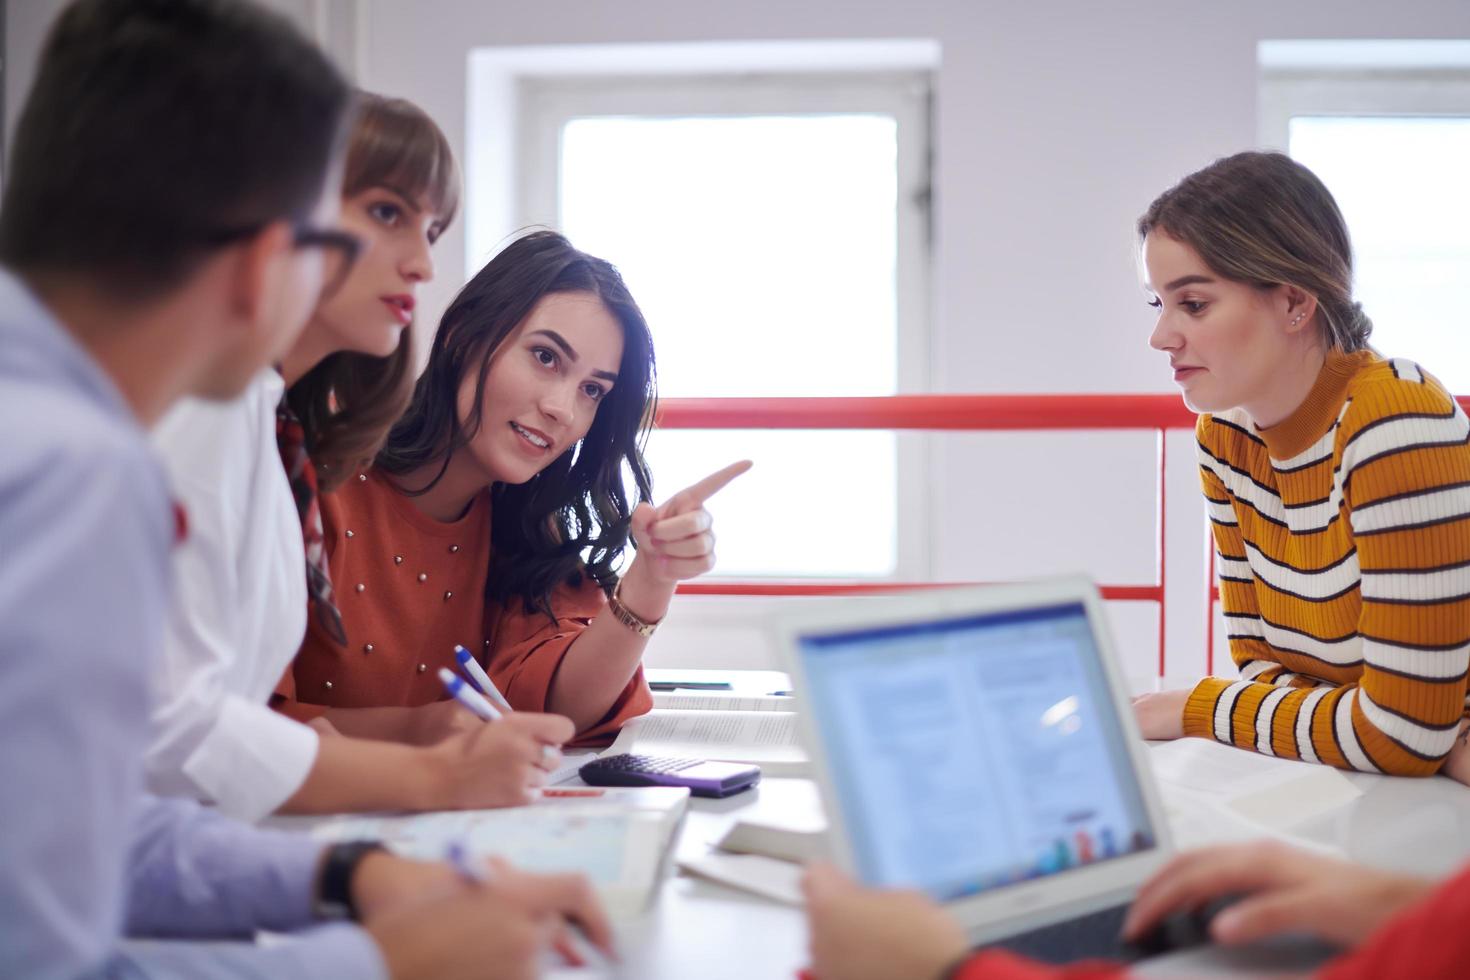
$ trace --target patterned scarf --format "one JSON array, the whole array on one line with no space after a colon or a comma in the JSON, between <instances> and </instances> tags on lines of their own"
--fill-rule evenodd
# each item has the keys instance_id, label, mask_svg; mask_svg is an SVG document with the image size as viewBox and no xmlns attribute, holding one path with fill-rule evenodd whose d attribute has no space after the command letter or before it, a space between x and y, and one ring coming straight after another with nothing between
<instances>
[{"instance_id":1,"label":"patterned scarf","mask_svg":"<svg viewBox=\"0 0 1470 980\"><path fill-rule=\"evenodd\" d=\"M277 443L301 521L305 547L308 592L316 611L319 624L337 643L346 645L347 640L344 625L336 605L325 552L323 524L320 511L316 469L306 449L304 427L284 395L277 407Z\"/></svg>"}]
</instances>

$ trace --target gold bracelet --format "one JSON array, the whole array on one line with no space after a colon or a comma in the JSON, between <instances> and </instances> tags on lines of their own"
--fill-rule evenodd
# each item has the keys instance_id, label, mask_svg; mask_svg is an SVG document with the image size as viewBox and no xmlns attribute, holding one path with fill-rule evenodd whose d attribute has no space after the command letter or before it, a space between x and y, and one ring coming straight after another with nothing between
<instances>
[{"instance_id":1,"label":"gold bracelet","mask_svg":"<svg viewBox=\"0 0 1470 980\"><path fill-rule=\"evenodd\" d=\"M620 579L609 599L609 609L618 622L640 636L646 638L651 637L654 633L661 620L650 622L643 619L636 615L623 604L620 599L622 580Z\"/></svg>"}]
</instances>

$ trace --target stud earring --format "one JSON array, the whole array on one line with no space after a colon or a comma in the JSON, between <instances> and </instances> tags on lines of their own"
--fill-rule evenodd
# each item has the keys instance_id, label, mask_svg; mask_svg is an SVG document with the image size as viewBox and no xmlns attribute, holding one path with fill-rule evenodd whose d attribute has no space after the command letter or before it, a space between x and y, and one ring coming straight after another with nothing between
<instances>
[{"instance_id":1,"label":"stud earring","mask_svg":"<svg viewBox=\"0 0 1470 980\"><path fill-rule=\"evenodd\" d=\"M1299 314L1290 321L1290 325L1294 326L1300 323L1305 316L1305 312Z\"/></svg>"}]
</instances>

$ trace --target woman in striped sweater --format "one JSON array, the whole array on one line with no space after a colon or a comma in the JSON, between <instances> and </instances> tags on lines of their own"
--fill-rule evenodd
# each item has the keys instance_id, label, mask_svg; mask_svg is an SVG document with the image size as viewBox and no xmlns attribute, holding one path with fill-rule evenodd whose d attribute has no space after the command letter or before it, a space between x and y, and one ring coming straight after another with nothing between
<instances>
[{"instance_id":1,"label":"woman in striped sweater","mask_svg":"<svg viewBox=\"0 0 1470 980\"><path fill-rule=\"evenodd\" d=\"M1148 287L1160 312L1150 344L1167 355L1188 406L1201 413L1197 429L1201 475L1217 548L1221 599L1238 680L1206 678L1190 690L1144 696L1134 706L1147 738L1205 737L1268 754L1372 772L1420 776L1467 769L1463 746L1447 764L1465 710L1470 638L1470 422L1438 381L1410 361L1385 359L1366 346L1371 323L1351 297L1351 252L1345 223L1330 193L1310 171L1280 153L1244 153L1218 161L1161 195L1138 222Z\"/></svg>"},{"instance_id":2,"label":"woman in striped sweater","mask_svg":"<svg viewBox=\"0 0 1470 980\"><path fill-rule=\"evenodd\" d=\"M1222 599L1240 680L1204 679L1192 689L1145 696L1134 702L1141 729L1148 738L1210 737L1254 751L1377 772L1426 775L1439 770L1470 783L1470 751L1456 733L1464 713L1470 642L1470 423L1438 382L1408 361L1383 359L1365 347L1371 325L1350 295L1350 248L1344 222L1329 192L1309 171L1280 154L1245 153L1218 161L1162 195L1139 222L1148 286L1160 311L1151 344L1167 354L1188 404L1198 412L1201 472L1218 548ZM1261 841L1185 854L1161 870L1140 892L1123 930L1135 940L1165 917L1226 894L1243 899L1211 923L1212 938L1227 945L1284 933L1317 935L1348 950L1313 975L1329 980L1400 976L1426 980L1463 976L1470 949L1470 867L1442 884L1355 866ZM1097 962L1055 969L997 951L971 952L965 932L929 898L916 892L864 888L830 866L817 865L805 880L814 980L1114 980L1130 975L1122 965Z\"/></svg>"}]
</instances>

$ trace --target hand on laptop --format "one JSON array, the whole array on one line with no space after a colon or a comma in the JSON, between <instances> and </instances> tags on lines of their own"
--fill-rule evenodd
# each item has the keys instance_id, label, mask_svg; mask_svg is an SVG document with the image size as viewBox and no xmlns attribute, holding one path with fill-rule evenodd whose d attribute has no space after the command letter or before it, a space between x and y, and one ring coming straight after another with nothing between
<instances>
[{"instance_id":1,"label":"hand on laptop","mask_svg":"<svg viewBox=\"0 0 1470 980\"><path fill-rule=\"evenodd\" d=\"M1433 881L1371 869L1268 841L1209 848L1184 854L1171 861L1140 890L1124 924L1124 938L1131 941L1147 933L1167 916L1196 908L1213 899L1231 895L1245 896L1213 919L1209 931L1218 943L1243 943L1282 933L1305 933L1352 948L1398 912L1427 895L1434 886Z\"/></svg>"},{"instance_id":2,"label":"hand on laptop","mask_svg":"<svg viewBox=\"0 0 1470 980\"><path fill-rule=\"evenodd\" d=\"M863 887L829 864L817 862L810 865L802 883L807 902L812 973L821 980L877 980L889 978L933 979L965 956L970 946L961 927L931 900L917 891L888 891Z\"/></svg>"},{"instance_id":3,"label":"hand on laptop","mask_svg":"<svg viewBox=\"0 0 1470 980\"><path fill-rule=\"evenodd\" d=\"M1174 740L1184 737L1183 712L1191 691L1186 689L1139 695L1133 699L1132 704L1139 729L1143 738L1149 740Z\"/></svg>"}]
</instances>

